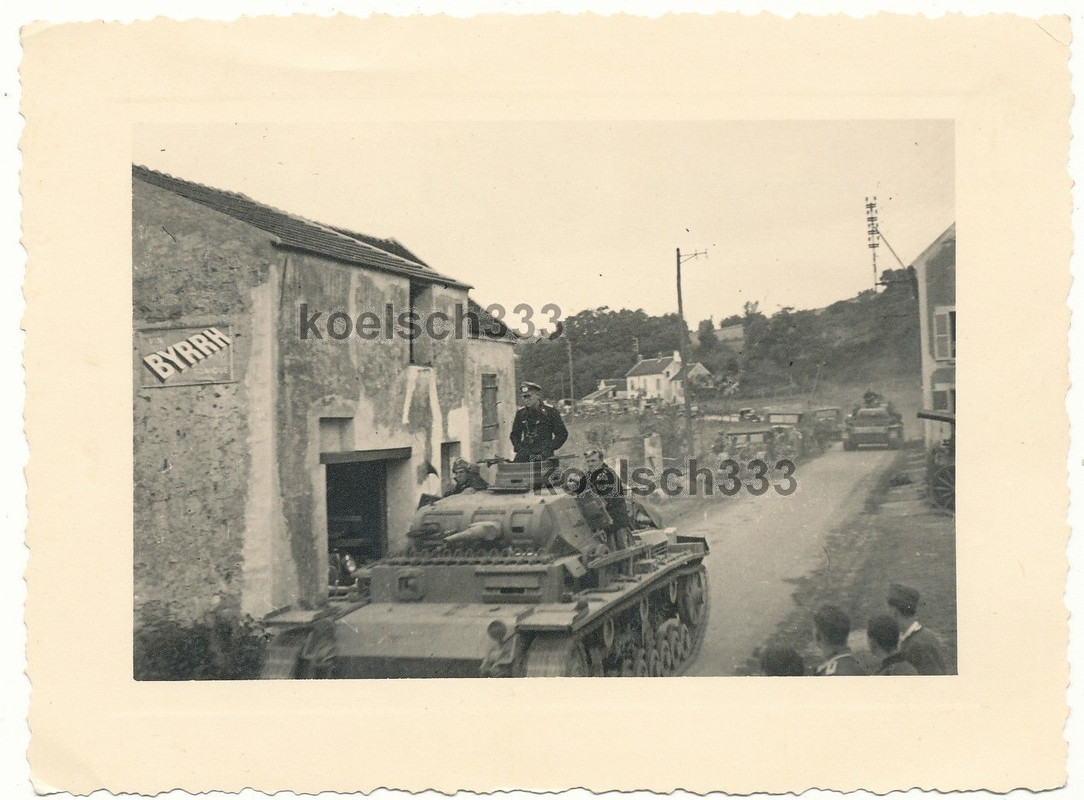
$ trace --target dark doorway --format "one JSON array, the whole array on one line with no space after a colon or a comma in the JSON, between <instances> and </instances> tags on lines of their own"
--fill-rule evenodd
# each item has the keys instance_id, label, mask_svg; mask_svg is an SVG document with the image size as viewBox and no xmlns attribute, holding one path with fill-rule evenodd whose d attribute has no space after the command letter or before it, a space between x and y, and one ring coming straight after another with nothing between
<instances>
[{"instance_id":1,"label":"dark doorway","mask_svg":"<svg viewBox=\"0 0 1084 800\"><path fill-rule=\"evenodd\" d=\"M333 555L350 555L358 565L373 561L385 555L387 544L386 464L383 460L326 464L326 496L329 552Z\"/></svg>"}]
</instances>

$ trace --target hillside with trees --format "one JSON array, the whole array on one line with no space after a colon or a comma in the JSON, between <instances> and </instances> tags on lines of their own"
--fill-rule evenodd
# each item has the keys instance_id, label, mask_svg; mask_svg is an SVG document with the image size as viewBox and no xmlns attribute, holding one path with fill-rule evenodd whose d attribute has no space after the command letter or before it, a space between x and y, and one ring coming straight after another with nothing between
<instances>
[{"instance_id":1,"label":"hillside with trees","mask_svg":"<svg viewBox=\"0 0 1084 800\"><path fill-rule=\"evenodd\" d=\"M903 270L885 270L880 290L870 289L821 309L803 310L786 307L769 316L761 312L757 303L747 303L743 314L726 317L717 324L711 319L700 321L692 337L687 358L703 363L713 375L712 385L699 387L694 394L706 397L727 393L742 396L806 391L816 381L844 384L876 383L887 379L918 375L920 360L917 289L912 275ZM679 347L680 324L676 313L655 317L641 310L618 310L602 307L581 312L564 320L559 335L550 340L517 344L517 369L521 378L541 383L552 398L569 397L569 346L571 350L575 398L579 398L596 389L600 379L624 377L640 355L647 358L670 354ZM714 335L717 328L740 323L744 329L744 343L723 343Z\"/></svg>"}]
</instances>

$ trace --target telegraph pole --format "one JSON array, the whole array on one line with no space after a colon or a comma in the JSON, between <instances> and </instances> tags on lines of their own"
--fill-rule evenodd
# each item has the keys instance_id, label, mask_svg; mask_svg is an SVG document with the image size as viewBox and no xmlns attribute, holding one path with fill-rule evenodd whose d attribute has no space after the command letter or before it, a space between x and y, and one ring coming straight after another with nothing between
<instances>
[{"instance_id":1,"label":"telegraph pole","mask_svg":"<svg viewBox=\"0 0 1084 800\"><path fill-rule=\"evenodd\" d=\"M566 335L565 339L566 343L570 388L570 398L572 405L572 411L576 412L576 402L574 390L574 382L573 363L571 343L570 338Z\"/></svg>"},{"instance_id":2,"label":"telegraph pole","mask_svg":"<svg viewBox=\"0 0 1084 800\"><path fill-rule=\"evenodd\" d=\"M876 196L871 198L866 196L866 214L868 241L868 246L871 251L872 258L873 280L875 286L878 282L876 258L880 235L878 225Z\"/></svg>"},{"instance_id":3,"label":"telegraph pole","mask_svg":"<svg viewBox=\"0 0 1084 800\"><path fill-rule=\"evenodd\" d=\"M696 455L695 441L691 405L691 385L688 362L686 358L688 338L688 328L685 321L682 296L681 267L683 261L692 259L702 255L707 255L707 251L698 251L682 256L681 249L676 248L676 259L677 295L680 326L679 353L681 358L683 375L682 381L686 426L686 439L687 455L691 457Z\"/></svg>"}]
</instances>

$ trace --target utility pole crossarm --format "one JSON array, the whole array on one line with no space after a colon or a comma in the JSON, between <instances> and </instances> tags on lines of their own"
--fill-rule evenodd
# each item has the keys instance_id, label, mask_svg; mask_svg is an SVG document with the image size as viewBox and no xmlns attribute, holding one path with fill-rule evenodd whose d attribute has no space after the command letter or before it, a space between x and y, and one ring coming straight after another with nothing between
<instances>
[{"instance_id":1,"label":"utility pole crossarm","mask_svg":"<svg viewBox=\"0 0 1084 800\"><path fill-rule=\"evenodd\" d=\"M696 455L695 439L692 416L689 365L686 357L688 350L689 336L688 327L685 321L683 306L681 274L681 265L684 261L692 259L702 255L707 256L707 251L697 251L683 255L680 248L676 248L676 268L678 309L680 325L679 344L679 352L681 363L680 370L686 422L686 444L687 454L690 458Z\"/></svg>"}]
</instances>

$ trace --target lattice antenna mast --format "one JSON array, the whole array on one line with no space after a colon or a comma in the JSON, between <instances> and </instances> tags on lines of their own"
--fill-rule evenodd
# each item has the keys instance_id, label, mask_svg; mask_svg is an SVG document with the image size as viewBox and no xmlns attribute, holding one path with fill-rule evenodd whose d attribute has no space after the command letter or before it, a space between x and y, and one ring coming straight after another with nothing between
<instances>
[{"instance_id":1,"label":"lattice antenna mast","mask_svg":"<svg viewBox=\"0 0 1084 800\"><path fill-rule=\"evenodd\" d=\"M867 225L868 245L871 251L872 260L873 282L875 287L878 281L877 266L876 258L877 254L877 249L880 244L880 234L878 226L877 205L877 196L869 197L867 195L865 204Z\"/></svg>"}]
</instances>

